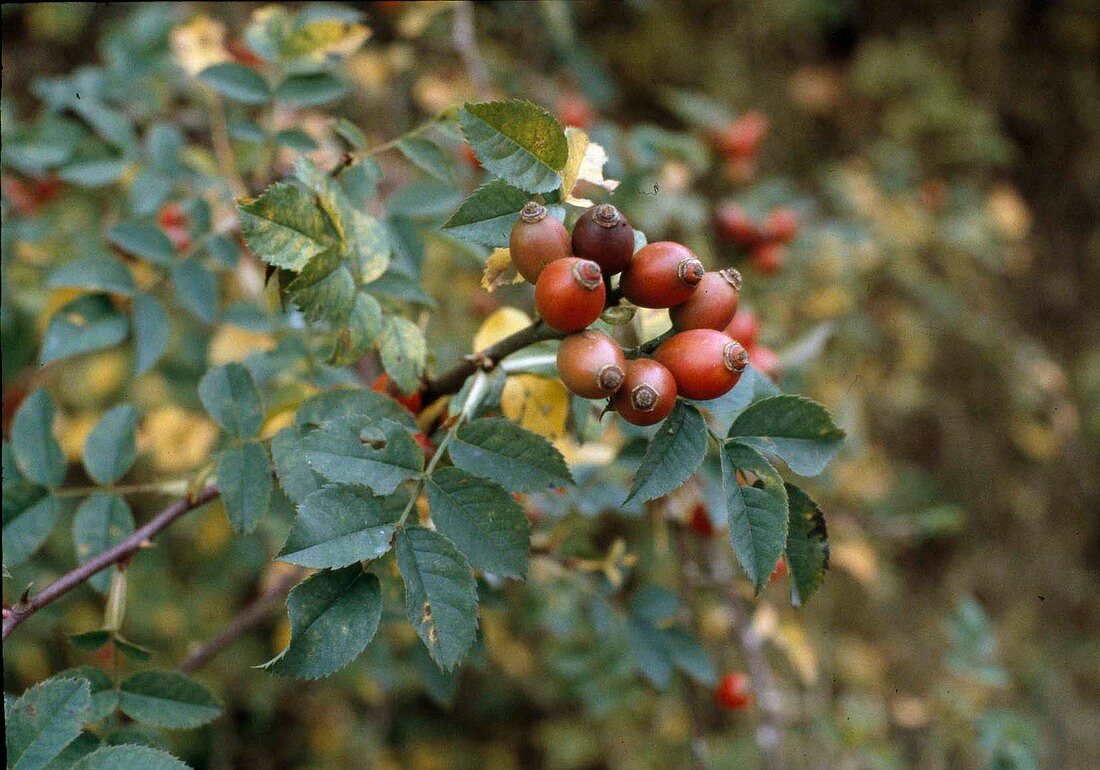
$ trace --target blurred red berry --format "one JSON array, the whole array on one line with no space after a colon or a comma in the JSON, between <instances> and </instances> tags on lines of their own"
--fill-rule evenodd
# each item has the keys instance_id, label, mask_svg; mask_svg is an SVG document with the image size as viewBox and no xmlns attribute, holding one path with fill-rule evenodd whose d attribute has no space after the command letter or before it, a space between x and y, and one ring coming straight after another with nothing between
<instances>
[{"instance_id":1,"label":"blurred red berry","mask_svg":"<svg viewBox=\"0 0 1100 770\"><path fill-rule=\"evenodd\" d=\"M556 112L561 123L566 126L573 126L581 128L587 128L593 123L595 115L592 107L588 100L579 94L568 93L559 98L556 107Z\"/></svg>"},{"instance_id":2,"label":"blurred red berry","mask_svg":"<svg viewBox=\"0 0 1100 770\"><path fill-rule=\"evenodd\" d=\"M463 159L467 162L467 164L476 169L481 169L482 166L476 154L471 145L467 144L463 144L461 150Z\"/></svg>"},{"instance_id":3,"label":"blurred red berry","mask_svg":"<svg viewBox=\"0 0 1100 770\"><path fill-rule=\"evenodd\" d=\"M722 239L738 245L749 247L757 243L761 237L761 231L751 216L746 210L734 203L724 203L719 205L716 214L718 233Z\"/></svg>"},{"instance_id":4,"label":"blurred red berry","mask_svg":"<svg viewBox=\"0 0 1100 770\"><path fill-rule=\"evenodd\" d=\"M769 578L769 582L786 577L788 574L788 570L785 557L781 555L776 567Z\"/></svg>"},{"instance_id":5,"label":"blurred red berry","mask_svg":"<svg viewBox=\"0 0 1100 770\"><path fill-rule=\"evenodd\" d=\"M413 436L415 442L419 445L424 452L427 459L429 459L435 454L436 447L424 433L418 433Z\"/></svg>"},{"instance_id":6,"label":"blurred red berry","mask_svg":"<svg viewBox=\"0 0 1100 770\"><path fill-rule=\"evenodd\" d=\"M724 171L727 178L732 184L741 185L751 182L756 175L756 161L754 157L745 157L743 158L729 158L724 165Z\"/></svg>"},{"instance_id":7,"label":"blurred red berry","mask_svg":"<svg viewBox=\"0 0 1100 770\"><path fill-rule=\"evenodd\" d=\"M26 216L34 213L38 207L38 203L30 186L17 177L6 175L0 181L3 194L8 200L18 213Z\"/></svg>"},{"instance_id":8,"label":"blurred red berry","mask_svg":"<svg viewBox=\"0 0 1100 770\"><path fill-rule=\"evenodd\" d=\"M251 50L243 41L234 39L227 44L227 50L236 62L249 67L259 67L265 64L264 60Z\"/></svg>"},{"instance_id":9,"label":"blurred red berry","mask_svg":"<svg viewBox=\"0 0 1100 770\"><path fill-rule=\"evenodd\" d=\"M799 220L797 213L790 208L782 207L771 210L765 218L764 227L764 237L768 240L784 244L792 241L798 232Z\"/></svg>"},{"instance_id":10,"label":"blurred red berry","mask_svg":"<svg viewBox=\"0 0 1100 770\"><path fill-rule=\"evenodd\" d=\"M56 175L51 174L35 181L33 188L33 195L38 204L46 204L55 198L59 193L61 188L62 182Z\"/></svg>"},{"instance_id":11,"label":"blurred red berry","mask_svg":"<svg viewBox=\"0 0 1100 770\"><path fill-rule=\"evenodd\" d=\"M753 266L760 272L767 275L778 274L784 265L786 256L785 247L782 243L774 242L765 242L755 245L750 253L750 260Z\"/></svg>"},{"instance_id":12,"label":"blurred red berry","mask_svg":"<svg viewBox=\"0 0 1100 770\"><path fill-rule=\"evenodd\" d=\"M751 365L766 376L774 380L779 377L781 370L778 354L771 348L764 346L757 346L749 350L749 358Z\"/></svg>"},{"instance_id":13,"label":"blurred red berry","mask_svg":"<svg viewBox=\"0 0 1100 770\"><path fill-rule=\"evenodd\" d=\"M713 536L716 532L705 506L700 503L695 506L690 516L689 525L694 532L701 537L708 538Z\"/></svg>"},{"instance_id":14,"label":"blurred red berry","mask_svg":"<svg viewBox=\"0 0 1100 770\"><path fill-rule=\"evenodd\" d=\"M166 230L173 228L185 228L189 227L189 219L178 202L173 201L164 204L159 210L157 216L157 222L160 227Z\"/></svg>"},{"instance_id":15,"label":"blurred red berry","mask_svg":"<svg viewBox=\"0 0 1100 770\"><path fill-rule=\"evenodd\" d=\"M724 331L728 336L742 344L750 352L750 362L755 363L752 359L753 351L759 331L759 319L751 309L741 308Z\"/></svg>"},{"instance_id":16,"label":"blurred red berry","mask_svg":"<svg viewBox=\"0 0 1100 770\"><path fill-rule=\"evenodd\" d=\"M758 111L748 111L719 133L717 137L718 148L725 155L732 158L747 158L755 155L768 131L768 122L766 117Z\"/></svg>"},{"instance_id":17,"label":"blurred red berry","mask_svg":"<svg viewBox=\"0 0 1100 770\"><path fill-rule=\"evenodd\" d=\"M383 374L376 378L371 388L376 392L390 396L407 409L414 414L419 414L423 407L422 400L422 393L418 391L408 395L403 394L392 382L387 373Z\"/></svg>"},{"instance_id":18,"label":"blurred red berry","mask_svg":"<svg viewBox=\"0 0 1100 770\"><path fill-rule=\"evenodd\" d=\"M724 675L719 681L716 692L716 699L719 707L729 710L742 710L752 702L751 683L748 676L743 672L733 672Z\"/></svg>"}]
</instances>

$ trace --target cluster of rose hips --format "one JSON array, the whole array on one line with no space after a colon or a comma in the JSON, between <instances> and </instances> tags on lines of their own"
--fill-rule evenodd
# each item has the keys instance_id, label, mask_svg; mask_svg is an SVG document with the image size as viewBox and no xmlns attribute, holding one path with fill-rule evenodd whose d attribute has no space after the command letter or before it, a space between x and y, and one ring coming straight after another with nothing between
<instances>
[{"instance_id":1,"label":"cluster of rose hips","mask_svg":"<svg viewBox=\"0 0 1100 770\"><path fill-rule=\"evenodd\" d=\"M725 331L736 317L742 276L733 268L710 273L687 247L673 242L653 242L634 253L634 231L619 209L606 203L589 208L576 222L572 234L539 203L526 203L510 234L511 261L522 276L535 285L535 305L542 320L553 329L566 334L556 359L561 380L574 394L591 399L610 398L612 407L628 422L645 427L663 420L673 409L677 396L700 400L715 399L735 386L749 361L745 347ZM618 289L629 302L644 308L668 308L675 332L656 347L651 358L627 359L619 345L605 332L588 328L605 311L614 275L620 275Z\"/></svg>"},{"instance_id":2,"label":"cluster of rose hips","mask_svg":"<svg viewBox=\"0 0 1100 770\"><path fill-rule=\"evenodd\" d=\"M785 247L797 235L799 223L797 212L789 208L781 207L770 210L762 222L758 222L743 208L733 203L724 203L718 207L716 214L718 234L725 240L748 250L750 261L757 270L765 274L774 274L781 269L785 261Z\"/></svg>"}]
</instances>

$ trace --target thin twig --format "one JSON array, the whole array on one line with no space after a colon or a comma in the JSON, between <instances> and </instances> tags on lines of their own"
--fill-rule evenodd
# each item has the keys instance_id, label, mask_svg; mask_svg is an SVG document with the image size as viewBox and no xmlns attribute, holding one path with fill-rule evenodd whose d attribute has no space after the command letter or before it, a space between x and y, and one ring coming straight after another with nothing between
<instances>
[{"instance_id":1,"label":"thin twig","mask_svg":"<svg viewBox=\"0 0 1100 770\"><path fill-rule=\"evenodd\" d=\"M697 606L699 567L683 526L673 526L673 532L679 576L680 597L685 621L689 631L696 634L698 622L698 611ZM709 763L707 755L705 718L698 686L689 680L686 698L691 723L692 737L690 744L693 770L707 770Z\"/></svg>"},{"instance_id":2,"label":"thin twig","mask_svg":"<svg viewBox=\"0 0 1100 770\"><path fill-rule=\"evenodd\" d=\"M179 665L179 669L185 673L190 673L203 666L244 634L265 620L270 613L305 575L307 570L300 567L286 572L281 575L216 634L208 640L194 648Z\"/></svg>"},{"instance_id":3,"label":"thin twig","mask_svg":"<svg viewBox=\"0 0 1100 770\"><path fill-rule=\"evenodd\" d=\"M489 80L486 67L478 51L476 43L473 4L467 0L463 0L455 4L453 27L453 39L455 48L462 60L478 95L482 98L489 94Z\"/></svg>"},{"instance_id":4,"label":"thin twig","mask_svg":"<svg viewBox=\"0 0 1100 770\"><path fill-rule=\"evenodd\" d=\"M22 600L10 608L4 609L2 638L6 640L14 628L36 612L59 598L101 571L128 558L168 526L187 513L218 497L220 493L218 487L211 484L193 497L182 498L171 504L148 522L122 541L62 576L31 598Z\"/></svg>"},{"instance_id":5,"label":"thin twig","mask_svg":"<svg viewBox=\"0 0 1100 770\"><path fill-rule=\"evenodd\" d=\"M217 94L211 94L210 101L210 119L212 146L219 165L228 176L235 197L239 198L248 196L248 189L238 171L229 138L223 98Z\"/></svg>"},{"instance_id":6,"label":"thin twig","mask_svg":"<svg viewBox=\"0 0 1100 770\"><path fill-rule=\"evenodd\" d=\"M425 384L423 391L424 402L427 403L442 396L456 393L468 377L480 369L486 371L493 369L505 357L535 343L565 337L563 333L554 330L540 320L503 339L480 352L470 355L450 370Z\"/></svg>"},{"instance_id":7,"label":"thin twig","mask_svg":"<svg viewBox=\"0 0 1100 770\"><path fill-rule=\"evenodd\" d=\"M748 672L753 684L753 689L762 717L757 729L756 738L766 767L772 770L785 767L783 749L786 718L783 708L783 698L779 691L776 678L765 654L764 639L752 624L752 606L739 594L728 557L714 548L708 560L716 586L724 593L734 630L738 637Z\"/></svg>"}]
</instances>

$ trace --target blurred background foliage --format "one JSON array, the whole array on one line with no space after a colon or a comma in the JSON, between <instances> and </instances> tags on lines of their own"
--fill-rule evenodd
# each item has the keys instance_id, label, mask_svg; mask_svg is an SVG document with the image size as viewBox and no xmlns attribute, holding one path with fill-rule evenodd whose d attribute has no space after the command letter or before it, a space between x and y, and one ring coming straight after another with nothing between
<instances>
[{"instance_id":1,"label":"blurred background foliage","mask_svg":"<svg viewBox=\"0 0 1100 770\"><path fill-rule=\"evenodd\" d=\"M608 152L607 177L623 181L613 200L650 239L681 238L711 267L737 264L747 276L743 301L759 318L759 346L775 352L772 370L783 386L825 402L851 437L814 492L830 520L833 570L809 607L792 609L776 585L766 591L755 618L796 712L787 749L795 765L841 767L1090 767L1100 763L1100 606L1096 601L1100 543L1100 77L1100 8L1094 0L933 3L838 0L632 0L621 2L476 3L473 47L456 39L450 3L362 3L371 38L347 62L354 89L337 109L376 142L386 141L459 100L500 96L528 97L587 130ZM562 571L511 588L483 608L484 643L458 683L438 676L410 631L380 635L361 661L323 683L303 687L250 669L284 645L288 631L281 616L243 639L199 674L226 699L227 718L176 738L173 749L197 767L653 767L682 765L692 719L704 719L714 766L754 765L756 713L689 715L682 687L659 693L638 677L617 636L601 632L584 574ZM73 3L3 7L3 119L6 142L50 95L50 79L92 63L107 66L102 94L126 93L123 109L136 119L169 111L185 135L205 124L201 106L178 98L179 27L233 45L258 4L97 5ZM82 357L52 383L63 412L62 443L74 459L98 415L126 390L144 412L138 477L184 476L209 458L217 433L198 407L193 386L206 367L279 342L259 323L246 318L212 327L186 320L159 372L129 383L123 352ZM223 625L271 573L263 536L234 538L217 504L182 523L132 566L131 636L172 662ZM22 279L58 255L96 247L104 206L94 193L72 193L19 222L15 194L5 185L4 421L24 393L47 315L75 295ZM427 330L439 365L463 353L479 324L502 303L531 306L522 286L481 292L479 255L439 234L423 239L425 287L439 302ZM5 690L16 691L80 660L47 617L74 631L98 624L100 598L83 590L46 610L5 647ZM568 534L580 557L600 556L618 537L650 551L634 554L652 575L668 568L668 542L625 536L652 528L648 519L616 514L583 488L570 503L546 501L545 538L555 538L571 506ZM722 237L716 212L732 203L759 220L777 205L794 208L802 226L775 266ZM388 203L390 215L415 225L445 220L460 198L421 182ZM767 117L767 137L749 162L725 155L713 129L751 110ZM722 670L742 666L720 603L704 602L699 629ZM317 162L332 165L339 155L327 118L306 109L282 118L313 136ZM17 578L39 584L72 562L71 544L59 537ZM409 166L383 158L382 194L411 180ZM211 155L188 145L188 163L216 174ZM286 529L286 511L264 525Z\"/></svg>"}]
</instances>

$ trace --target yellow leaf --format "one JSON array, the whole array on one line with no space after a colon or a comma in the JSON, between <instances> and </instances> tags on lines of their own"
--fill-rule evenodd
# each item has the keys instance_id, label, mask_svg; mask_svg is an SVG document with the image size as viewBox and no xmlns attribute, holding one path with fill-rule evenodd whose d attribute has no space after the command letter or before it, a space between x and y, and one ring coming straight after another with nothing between
<instances>
[{"instance_id":1,"label":"yellow leaf","mask_svg":"<svg viewBox=\"0 0 1100 770\"><path fill-rule=\"evenodd\" d=\"M568 153L566 165L562 172L562 190L569 199L580 176L581 170L590 141L586 133L581 129L571 126L565 128L568 147Z\"/></svg>"},{"instance_id":2,"label":"yellow leaf","mask_svg":"<svg viewBox=\"0 0 1100 770\"><path fill-rule=\"evenodd\" d=\"M350 24L334 19L323 19L308 24L300 28L288 39L286 53L292 56L307 56L311 59L321 61L330 56L344 57L356 52L371 35L371 29L365 25L357 23Z\"/></svg>"},{"instance_id":3,"label":"yellow leaf","mask_svg":"<svg viewBox=\"0 0 1100 770\"><path fill-rule=\"evenodd\" d=\"M525 280L513 267L510 255L510 250L506 248L495 248L486 262L481 281L481 287L490 292L503 285L521 283Z\"/></svg>"},{"instance_id":4,"label":"yellow leaf","mask_svg":"<svg viewBox=\"0 0 1100 770\"><path fill-rule=\"evenodd\" d=\"M91 431L98 421L99 415L94 412L83 412L72 415L65 415L60 426L59 442L68 461L73 462L78 462L82 455L84 442Z\"/></svg>"},{"instance_id":5,"label":"yellow leaf","mask_svg":"<svg viewBox=\"0 0 1100 770\"><path fill-rule=\"evenodd\" d=\"M230 56L224 44L226 32L224 24L199 14L188 24L176 28L171 32L170 41L174 59L192 77L210 65L230 60Z\"/></svg>"},{"instance_id":6,"label":"yellow leaf","mask_svg":"<svg viewBox=\"0 0 1100 770\"><path fill-rule=\"evenodd\" d=\"M560 380L528 374L520 374L508 378L503 389L501 406L504 416L531 431L553 440L564 433L570 400L569 393Z\"/></svg>"},{"instance_id":7,"label":"yellow leaf","mask_svg":"<svg viewBox=\"0 0 1100 770\"><path fill-rule=\"evenodd\" d=\"M818 672L818 663L815 649L809 640L802 625L795 622L785 621L780 624L775 640L780 647L784 650L792 666L799 675L805 685L809 686L816 683Z\"/></svg>"},{"instance_id":8,"label":"yellow leaf","mask_svg":"<svg viewBox=\"0 0 1100 770\"><path fill-rule=\"evenodd\" d=\"M831 564L850 573L867 587L872 586L878 581L879 571L878 558L873 549L868 543L862 540L850 540L833 544L830 554Z\"/></svg>"},{"instance_id":9,"label":"yellow leaf","mask_svg":"<svg viewBox=\"0 0 1100 770\"><path fill-rule=\"evenodd\" d=\"M530 317L522 311L512 307L504 307L494 312L487 317L473 337L472 346L475 351L481 351L497 342L526 327L531 323Z\"/></svg>"},{"instance_id":10,"label":"yellow leaf","mask_svg":"<svg viewBox=\"0 0 1100 770\"><path fill-rule=\"evenodd\" d=\"M578 182L583 181L605 189L609 192L614 192L620 184L617 180L604 179L603 170L608 160L608 155L601 145L588 141L585 136L585 146L582 157L573 186ZM565 202L579 206L591 206L592 202L586 199L574 197L572 188ZM572 145L570 149L572 155Z\"/></svg>"},{"instance_id":11,"label":"yellow leaf","mask_svg":"<svg viewBox=\"0 0 1100 770\"><path fill-rule=\"evenodd\" d=\"M157 470L168 472L176 472L193 469L209 458L217 435L217 430L213 423L199 415L172 404L152 411L148 416L139 434L139 447L150 452Z\"/></svg>"},{"instance_id":12,"label":"yellow leaf","mask_svg":"<svg viewBox=\"0 0 1100 770\"><path fill-rule=\"evenodd\" d=\"M275 346L275 340L270 334L254 332L231 325L223 325L218 328L211 339L208 351L208 359L211 366L215 366L231 362L241 361L249 355L257 351L271 351Z\"/></svg>"}]
</instances>

